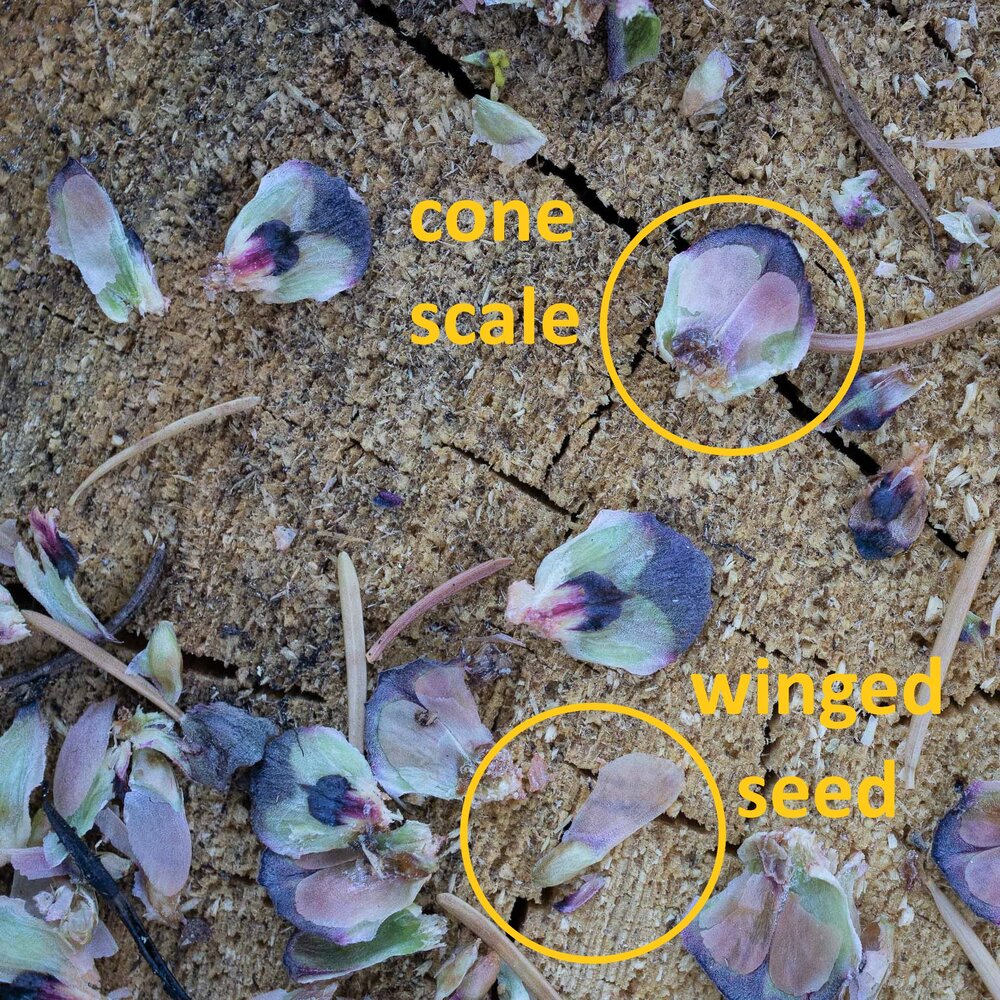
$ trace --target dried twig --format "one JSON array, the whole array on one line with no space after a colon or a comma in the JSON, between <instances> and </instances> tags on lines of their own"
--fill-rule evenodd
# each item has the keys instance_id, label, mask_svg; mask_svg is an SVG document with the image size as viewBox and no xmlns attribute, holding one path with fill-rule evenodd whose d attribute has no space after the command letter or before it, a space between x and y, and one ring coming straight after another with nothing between
<instances>
[{"instance_id":1,"label":"dried twig","mask_svg":"<svg viewBox=\"0 0 1000 1000\"><path fill-rule=\"evenodd\" d=\"M912 176L888 145L863 108L857 94L848 83L826 40L814 22L809 24L809 36L821 68L837 101L853 129L879 164L884 169L917 211L927 226L930 234L932 246L936 250L936 240L934 224L927 201Z\"/></svg>"},{"instance_id":2,"label":"dried twig","mask_svg":"<svg viewBox=\"0 0 1000 1000\"><path fill-rule=\"evenodd\" d=\"M217 420L255 408L261 401L261 396L247 396L221 403L185 416L150 434L113 456L88 475L70 497L69 503L71 507L84 491L109 472L156 445L196 428Z\"/></svg>"},{"instance_id":3,"label":"dried twig","mask_svg":"<svg viewBox=\"0 0 1000 1000\"><path fill-rule=\"evenodd\" d=\"M180 722L184 716L178 709L163 698L162 694L141 676L127 673L125 665L115 657L69 627L46 616L30 610L23 610L22 614L30 629L45 633L61 642L104 671L141 695L174 720Z\"/></svg>"},{"instance_id":4,"label":"dried twig","mask_svg":"<svg viewBox=\"0 0 1000 1000\"><path fill-rule=\"evenodd\" d=\"M1000 1000L1000 967L990 951L984 945L958 909L937 885L929 879L925 879L925 884L943 919L994 999Z\"/></svg>"},{"instance_id":5,"label":"dried twig","mask_svg":"<svg viewBox=\"0 0 1000 1000\"><path fill-rule=\"evenodd\" d=\"M348 734L351 744L364 753L365 704L367 695L367 667L363 613L360 587L356 571L350 556L345 551L338 555L338 578L345 651L348 711Z\"/></svg>"},{"instance_id":6,"label":"dried twig","mask_svg":"<svg viewBox=\"0 0 1000 1000\"><path fill-rule=\"evenodd\" d=\"M155 549L151 561L135 590L122 607L103 624L112 635L129 623L153 592L162 574L166 555L166 544L161 542ZM54 678L78 665L84 657L74 651L66 651L29 670L0 679L0 691L29 685L38 690Z\"/></svg>"},{"instance_id":7,"label":"dried twig","mask_svg":"<svg viewBox=\"0 0 1000 1000\"><path fill-rule=\"evenodd\" d=\"M865 353L873 353L908 347L931 341L1000 313L1000 286L934 316L898 327L866 333L864 348ZM821 353L851 355L854 351L856 340L855 336L817 332L811 338L810 349Z\"/></svg>"},{"instance_id":8,"label":"dried twig","mask_svg":"<svg viewBox=\"0 0 1000 1000\"><path fill-rule=\"evenodd\" d=\"M939 657L941 662L941 680L945 679L967 615L994 548L996 533L995 528L989 527L978 535L966 559L946 609L931 652L931 658ZM911 716L906 742L903 753L903 777L907 790L915 786L915 773L930 724L930 714ZM919 702L924 706L930 697L926 691Z\"/></svg>"},{"instance_id":9,"label":"dried twig","mask_svg":"<svg viewBox=\"0 0 1000 1000\"><path fill-rule=\"evenodd\" d=\"M447 914L468 928L502 959L522 981L534 1000L560 1000L560 994L549 984L541 973L528 959L487 916L451 893L441 893L436 898L437 905Z\"/></svg>"},{"instance_id":10,"label":"dried twig","mask_svg":"<svg viewBox=\"0 0 1000 1000\"><path fill-rule=\"evenodd\" d=\"M462 590L485 579L513 564L512 558L499 558L482 563L458 574L436 588L419 600L392 623L375 643L369 651L367 657L369 663L374 663L381 657L395 639L410 625L436 606L449 599Z\"/></svg>"},{"instance_id":11,"label":"dried twig","mask_svg":"<svg viewBox=\"0 0 1000 1000\"><path fill-rule=\"evenodd\" d=\"M190 1000L189 996L173 974L164 958L159 953L142 922L129 901L103 863L55 808L49 798L47 786L43 786L43 809L54 832L82 875L91 886L114 910L134 940L142 957L161 981L168 996L175 1000Z\"/></svg>"}]
</instances>

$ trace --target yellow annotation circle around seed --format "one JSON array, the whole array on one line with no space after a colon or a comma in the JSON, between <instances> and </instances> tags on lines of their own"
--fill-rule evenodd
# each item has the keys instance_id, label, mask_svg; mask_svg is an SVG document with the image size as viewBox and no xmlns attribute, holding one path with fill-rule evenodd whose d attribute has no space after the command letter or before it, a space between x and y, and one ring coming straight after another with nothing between
<instances>
[{"instance_id":1,"label":"yellow annotation circle around seed","mask_svg":"<svg viewBox=\"0 0 1000 1000\"><path fill-rule=\"evenodd\" d=\"M523 721L495 743L479 764L471 780L463 801L460 826L461 855L468 880L477 899L491 919L508 935L529 949L554 959L572 963L598 965L634 959L650 953L668 942L683 931L698 915L713 893L721 873L725 858L726 842L726 824L722 797L714 777L706 762L688 740L663 721L637 709L612 703L591 702L570 704L547 710ZM708 881L698 899L681 920L658 938L633 949L605 955L582 955L550 948L523 935L502 918L486 896L475 873L470 851L469 830L473 800L477 789L487 769L500 752L526 730L555 717L582 712L609 712L636 718L660 730L680 746L696 765L705 779L713 801L718 824L717 840L713 867Z\"/></svg>"},{"instance_id":2,"label":"yellow annotation circle around seed","mask_svg":"<svg viewBox=\"0 0 1000 1000\"><path fill-rule=\"evenodd\" d=\"M646 426L662 437L683 448L704 454L732 457L755 455L777 450L802 438L828 418L843 399L859 369L863 353L866 324L863 297L857 277L846 255L836 242L822 227L802 213L773 200L748 195L722 194L692 200L667 211L649 223L633 238L619 257L611 271L602 296L599 328L602 353L608 373L616 390L634 415ZM833 254L844 271L852 291L857 318L857 339L848 372L833 399L815 418L793 432L772 441L745 447L727 447L704 444L671 432L647 414L629 394L615 366L610 349L608 321L613 290L624 266L635 249L656 229L673 218L693 210L723 204L745 204L767 208L785 215L806 227L823 241Z\"/></svg>"}]
</instances>

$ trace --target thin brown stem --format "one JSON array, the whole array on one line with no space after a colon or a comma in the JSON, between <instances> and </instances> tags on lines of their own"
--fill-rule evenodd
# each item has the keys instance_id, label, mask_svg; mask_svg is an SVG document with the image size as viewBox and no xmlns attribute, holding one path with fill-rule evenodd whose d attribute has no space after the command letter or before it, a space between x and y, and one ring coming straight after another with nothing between
<instances>
[{"instance_id":1,"label":"thin brown stem","mask_svg":"<svg viewBox=\"0 0 1000 1000\"><path fill-rule=\"evenodd\" d=\"M1000 286L936 315L898 327L866 333L864 348L865 354L882 352L909 347L934 340L1000 313ZM810 343L810 350L820 353L850 355L854 352L856 337L849 335L818 332L813 334Z\"/></svg>"},{"instance_id":2,"label":"thin brown stem","mask_svg":"<svg viewBox=\"0 0 1000 1000\"><path fill-rule=\"evenodd\" d=\"M161 577L166 557L166 544L161 542L155 549L151 561L135 590L122 607L105 622L104 626L109 633L113 634L129 623L150 597ZM84 657L74 651L66 651L29 670L0 679L0 691L29 685L38 690L54 678L78 665Z\"/></svg>"},{"instance_id":3,"label":"thin brown stem","mask_svg":"<svg viewBox=\"0 0 1000 1000\"><path fill-rule=\"evenodd\" d=\"M361 591L356 571L350 556L345 551L338 555L338 578L345 651L348 711L348 736L351 744L364 753L365 704L367 695L367 664Z\"/></svg>"},{"instance_id":4,"label":"thin brown stem","mask_svg":"<svg viewBox=\"0 0 1000 1000\"><path fill-rule=\"evenodd\" d=\"M460 573L438 586L401 615L390 625L369 651L367 657L369 663L374 663L381 657L395 639L410 625L432 609L466 588L479 582L510 566L514 560L510 558L499 558L482 563Z\"/></svg>"},{"instance_id":5,"label":"thin brown stem","mask_svg":"<svg viewBox=\"0 0 1000 1000\"><path fill-rule=\"evenodd\" d=\"M939 912L950 930L987 988L993 1000L1000 1000L1000 966L958 909L937 885L929 879L925 879L925 884Z\"/></svg>"},{"instance_id":6,"label":"thin brown stem","mask_svg":"<svg viewBox=\"0 0 1000 1000\"><path fill-rule=\"evenodd\" d=\"M185 416L148 435L110 458L89 474L71 496L69 502L71 507L84 491L109 472L155 446L193 429L214 421L255 408L262 401L260 396L247 396L221 403Z\"/></svg>"},{"instance_id":7,"label":"thin brown stem","mask_svg":"<svg viewBox=\"0 0 1000 1000\"><path fill-rule=\"evenodd\" d=\"M940 657L941 681L944 682L968 613L993 551L996 535L995 528L989 527L978 535L966 559L946 609L930 655L932 659ZM903 779L907 789L914 789L916 770L932 717L927 713L911 716L907 737L903 753ZM924 689L917 701L925 707L931 695Z\"/></svg>"},{"instance_id":8,"label":"thin brown stem","mask_svg":"<svg viewBox=\"0 0 1000 1000\"><path fill-rule=\"evenodd\" d=\"M550 985L542 974L531 962L487 916L451 893L441 893L436 898L437 904L445 913L465 926L500 957L522 981L534 1000L560 1000L560 994Z\"/></svg>"},{"instance_id":9,"label":"thin brown stem","mask_svg":"<svg viewBox=\"0 0 1000 1000\"><path fill-rule=\"evenodd\" d=\"M911 203L927 226L930 234L932 247L936 249L935 223L931 216L929 205L913 177L891 149L864 109L856 93L847 81L838 61L815 23L809 23L810 40L822 71L836 100L843 111L850 125L877 161Z\"/></svg>"},{"instance_id":10,"label":"thin brown stem","mask_svg":"<svg viewBox=\"0 0 1000 1000\"><path fill-rule=\"evenodd\" d=\"M176 707L165 700L160 692L141 676L127 673L125 665L113 656L69 627L45 615L25 609L22 614L31 629L47 634L72 649L87 660L141 695L163 712L179 723L184 716Z\"/></svg>"}]
</instances>

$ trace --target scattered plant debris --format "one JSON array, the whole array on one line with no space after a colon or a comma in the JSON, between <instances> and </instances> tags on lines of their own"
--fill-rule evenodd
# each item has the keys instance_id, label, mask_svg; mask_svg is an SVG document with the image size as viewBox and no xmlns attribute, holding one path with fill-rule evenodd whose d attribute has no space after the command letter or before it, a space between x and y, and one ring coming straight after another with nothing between
<instances>
[{"instance_id":1,"label":"scattered plant debris","mask_svg":"<svg viewBox=\"0 0 1000 1000\"><path fill-rule=\"evenodd\" d=\"M564 915L569 915L589 902L604 888L608 880L606 876L594 873L583 875L579 886L563 899L555 903L553 907L556 911Z\"/></svg>"},{"instance_id":2,"label":"scattered plant debris","mask_svg":"<svg viewBox=\"0 0 1000 1000\"><path fill-rule=\"evenodd\" d=\"M680 114L686 118L717 116L726 108L723 98L727 85L734 72L733 64L723 50L716 48L697 67L687 82L680 104Z\"/></svg>"},{"instance_id":3,"label":"scattered plant debris","mask_svg":"<svg viewBox=\"0 0 1000 1000\"><path fill-rule=\"evenodd\" d=\"M654 515L605 510L600 512L588 528L547 555L538 567L533 585L524 580L512 584L508 592L506 618L515 624L523 624L537 634L561 643L569 654L586 662L619 668L638 675L651 674L674 662L700 635L711 608L711 562L685 537L662 524Z\"/></svg>"},{"instance_id":4,"label":"scattered plant debris","mask_svg":"<svg viewBox=\"0 0 1000 1000\"><path fill-rule=\"evenodd\" d=\"M861 229L866 223L885 214L887 209L876 197L871 189L878 178L878 172L874 170L867 170L855 177L846 179L842 184L840 191L831 194L831 200L842 221L847 228L853 230Z\"/></svg>"}]
</instances>

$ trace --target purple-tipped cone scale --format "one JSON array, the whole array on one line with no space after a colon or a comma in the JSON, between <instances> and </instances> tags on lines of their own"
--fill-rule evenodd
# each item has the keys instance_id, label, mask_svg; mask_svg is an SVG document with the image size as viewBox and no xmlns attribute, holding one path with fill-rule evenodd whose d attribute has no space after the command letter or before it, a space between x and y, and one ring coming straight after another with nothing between
<instances>
[{"instance_id":1,"label":"purple-tipped cone scale","mask_svg":"<svg viewBox=\"0 0 1000 1000\"><path fill-rule=\"evenodd\" d=\"M886 369L860 376L853 381L844 398L820 429L827 430L837 425L850 432L874 431L878 429L895 414L899 407L919 391L923 383L915 383L906 364L898 364Z\"/></svg>"},{"instance_id":2,"label":"purple-tipped cone scale","mask_svg":"<svg viewBox=\"0 0 1000 1000\"><path fill-rule=\"evenodd\" d=\"M676 764L651 754L633 752L606 764L599 771L597 783L559 843L537 860L532 873L533 882L543 887L560 885L601 860L614 848L669 808L677 798L684 784L684 772Z\"/></svg>"},{"instance_id":3,"label":"purple-tipped cone scale","mask_svg":"<svg viewBox=\"0 0 1000 1000\"><path fill-rule=\"evenodd\" d=\"M711 607L711 562L690 540L662 524L654 515L603 510L585 530L547 555L538 567L533 584L521 580L510 586L505 617L513 623L523 624L537 634L560 642L569 654L583 661L623 669L638 675L651 674L674 662L699 636Z\"/></svg>"},{"instance_id":4,"label":"purple-tipped cone scale","mask_svg":"<svg viewBox=\"0 0 1000 1000\"><path fill-rule=\"evenodd\" d=\"M343 179L332 177L315 164L291 159L264 175L253 199L244 207L230 227L219 263L209 278L213 284L255 293L258 302L285 303L308 299L323 302L358 283L367 268L371 250L371 231L368 211L360 197Z\"/></svg>"},{"instance_id":5,"label":"purple-tipped cone scale","mask_svg":"<svg viewBox=\"0 0 1000 1000\"><path fill-rule=\"evenodd\" d=\"M491 732L481 722L477 706L466 681L465 669L461 660L448 663L422 658L408 664L381 672L374 692L366 707L365 744L374 775L384 789L395 797L412 793L447 799L460 799L480 760L494 741Z\"/></svg>"},{"instance_id":6,"label":"purple-tipped cone scale","mask_svg":"<svg viewBox=\"0 0 1000 1000\"><path fill-rule=\"evenodd\" d=\"M268 892L278 914L302 931L319 936L339 945L353 944L372 940L385 919L413 904L419 890L436 869L441 842L424 823L410 821L393 831L372 837L365 852L359 847L304 856L298 859L285 858L267 849L262 857L258 881Z\"/></svg>"},{"instance_id":7,"label":"purple-tipped cone scale","mask_svg":"<svg viewBox=\"0 0 1000 1000\"><path fill-rule=\"evenodd\" d=\"M262 763L254 773L251 784L252 809L251 818L255 833L264 845L275 852L292 858L349 847L362 834L387 827L394 816L386 807L367 761L339 731L328 727L310 726L284 732L267 744Z\"/></svg>"},{"instance_id":8,"label":"purple-tipped cone scale","mask_svg":"<svg viewBox=\"0 0 1000 1000\"><path fill-rule=\"evenodd\" d=\"M59 510L54 508L45 515L35 508L30 515L30 523L39 558L35 561L23 543L18 542L14 552L14 562L19 581L53 618L78 632L94 642L115 641L80 596L73 582L78 564L77 551L66 536L59 531L57 525Z\"/></svg>"},{"instance_id":9,"label":"purple-tipped cone scale","mask_svg":"<svg viewBox=\"0 0 1000 1000\"><path fill-rule=\"evenodd\" d=\"M862 932L854 899L865 867L858 854L837 871L835 855L823 849L813 835L800 829L752 835L738 850L745 871L714 896L682 934L682 942L727 1000L875 1000L891 966L891 933L887 927L874 926Z\"/></svg>"},{"instance_id":10,"label":"purple-tipped cone scale","mask_svg":"<svg viewBox=\"0 0 1000 1000\"><path fill-rule=\"evenodd\" d=\"M932 850L933 857L955 891L975 914L1000 926L1000 780L971 782L963 791L959 801L941 820L935 832Z\"/></svg>"},{"instance_id":11,"label":"purple-tipped cone scale","mask_svg":"<svg viewBox=\"0 0 1000 1000\"><path fill-rule=\"evenodd\" d=\"M922 470L929 450L924 444L916 447L907 448L900 460L882 469L868 481L849 515L848 523L860 555L867 560L885 559L907 550L915 543L927 519L929 486Z\"/></svg>"},{"instance_id":12,"label":"purple-tipped cone scale","mask_svg":"<svg viewBox=\"0 0 1000 1000\"><path fill-rule=\"evenodd\" d=\"M790 237L775 229L752 223L713 232L671 259L663 304L655 323L657 353L678 370L677 397L693 393L723 403L750 392L774 376L796 369L806 353L816 323L811 294L801 257Z\"/></svg>"}]
</instances>

